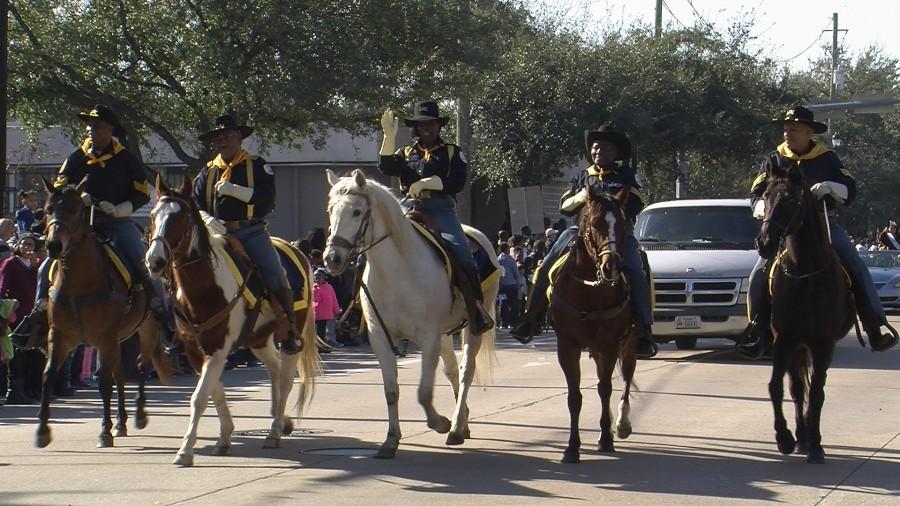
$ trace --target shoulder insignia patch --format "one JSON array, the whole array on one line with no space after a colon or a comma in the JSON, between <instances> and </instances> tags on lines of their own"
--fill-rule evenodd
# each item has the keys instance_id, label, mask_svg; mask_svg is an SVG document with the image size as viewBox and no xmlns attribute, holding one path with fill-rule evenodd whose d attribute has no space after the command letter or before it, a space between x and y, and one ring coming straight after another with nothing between
<instances>
[{"instance_id":1,"label":"shoulder insignia patch","mask_svg":"<svg viewBox=\"0 0 900 506\"><path fill-rule=\"evenodd\" d=\"M645 186L643 180L640 175L636 170L635 172L634 179L636 184L640 187L641 187Z\"/></svg>"},{"instance_id":2,"label":"shoulder insignia patch","mask_svg":"<svg viewBox=\"0 0 900 506\"><path fill-rule=\"evenodd\" d=\"M467 164L468 162L464 151L460 149L458 152L459 154L460 161Z\"/></svg>"},{"instance_id":3,"label":"shoulder insignia patch","mask_svg":"<svg viewBox=\"0 0 900 506\"><path fill-rule=\"evenodd\" d=\"M269 175L274 175L274 172L272 167L269 163L265 163L263 166L265 173Z\"/></svg>"}]
</instances>

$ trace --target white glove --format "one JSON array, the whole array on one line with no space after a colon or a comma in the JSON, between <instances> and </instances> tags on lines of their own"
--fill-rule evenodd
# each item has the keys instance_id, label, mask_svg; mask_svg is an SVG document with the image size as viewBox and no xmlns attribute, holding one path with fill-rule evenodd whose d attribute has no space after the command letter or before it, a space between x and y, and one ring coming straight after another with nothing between
<instances>
[{"instance_id":1,"label":"white glove","mask_svg":"<svg viewBox=\"0 0 900 506\"><path fill-rule=\"evenodd\" d=\"M581 191L563 201L560 207L560 210L566 212L571 212L583 205L587 202L588 198L588 192L587 188L583 188Z\"/></svg>"},{"instance_id":2,"label":"white glove","mask_svg":"<svg viewBox=\"0 0 900 506\"><path fill-rule=\"evenodd\" d=\"M824 181L813 185L810 190L817 198L821 199L830 194L838 203L843 204L846 200L848 196L848 190L846 185L832 181Z\"/></svg>"},{"instance_id":3,"label":"white glove","mask_svg":"<svg viewBox=\"0 0 900 506\"><path fill-rule=\"evenodd\" d=\"M93 198L89 193L83 192L81 196L83 202L86 207L90 207L92 204Z\"/></svg>"},{"instance_id":4,"label":"white glove","mask_svg":"<svg viewBox=\"0 0 900 506\"><path fill-rule=\"evenodd\" d=\"M399 127L399 119L394 117L393 113L390 109L386 109L382 116L381 121L382 128L384 135L382 146L380 151L380 155L385 156L389 156L393 155L396 149L396 137Z\"/></svg>"},{"instance_id":5,"label":"white glove","mask_svg":"<svg viewBox=\"0 0 900 506\"><path fill-rule=\"evenodd\" d=\"M443 190L443 182L439 176L433 176L429 177L423 178L411 184L408 193L413 199L417 199L423 190L427 190L438 191Z\"/></svg>"},{"instance_id":6,"label":"white glove","mask_svg":"<svg viewBox=\"0 0 900 506\"><path fill-rule=\"evenodd\" d=\"M756 203L753 207L753 212L752 214L754 218L759 219L765 219L765 201L761 199L756 202Z\"/></svg>"},{"instance_id":7,"label":"white glove","mask_svg":"<svg viewBox=\"0 0 900 506\"><path fill-rule=\"evenodd\" d=\"M131 217L133 210L133 204L129 201L125 201L119 204L115 205L107 201L101 201L98 205L102 212L110 216L117 218L122 218Z\"/></svg>"},{"instance_id":8,"label":"white glove","mask_svg":"<svg viewBox=\"0 0 900 506\"><path fill-rule=\"evenodd\" d=\"M218 181L215 186L216 192L220 195L233 197L246 203L250 201L253 195L254 191L252 188L233 184L227 181Z\"/></svg>"},{"instance_id":9,"label":"white glove","mask_svg":"<svg viewBox=\"0 0 900 506\"><path fill-rule=\"evenodd\" d=\"M201 210L200 212L202 220L203 220L209 232L218 235L223 235L227 232L223 221L218 219L206 212Z\"/></svg>"}]
</instances>

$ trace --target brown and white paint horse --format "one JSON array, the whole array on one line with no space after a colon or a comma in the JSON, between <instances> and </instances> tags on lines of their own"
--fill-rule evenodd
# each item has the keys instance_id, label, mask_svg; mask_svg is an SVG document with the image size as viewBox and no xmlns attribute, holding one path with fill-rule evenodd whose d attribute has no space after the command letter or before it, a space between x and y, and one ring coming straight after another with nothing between
<instances>
[{"instance_id":1,"label":"brown and white paint horse","mask_svg":"<svg viewBox=\"0 0 900 506\"><path fill-rule=\"evenodd\" d=\"M240 292L241 288L224 260L224 237L209 234L193 199L191 181L187 178L178 192L170 190L157 181L159 199L151 214L151 243L145 259L151 275L160 277L169 270L176 289L175 300L176 308L189 319L194 328L193 336L183 336L189 357L203 356L200 378L191 399L190 423L173 464L191 467L199 422L211 394L220 419L220 435L216 445L215 455L229 455L231 447L231 435L235 427L226 402L224 385L221 379L227 356L236 344L249 313L248 304ZM299 418L303 407L313 396L316 376L321 374L312 304L307 308L296 312L296 321L303 325L299 333L304 347L300 353L292 355L282 354L275 348L272 337L275 326L275 316L269 307L261 312L246 345L264 364L270 376L272 400L271 413L273 421L265 443L266 448L279 448L281 436L293 431L293 422L284 413L295 375L299 373L301 384L296 410ZM308 272L310 268L308 260L299 251L295 251ZM311 288L306 286L306 295L311 298Z\"/></svg>"}]
</instances>

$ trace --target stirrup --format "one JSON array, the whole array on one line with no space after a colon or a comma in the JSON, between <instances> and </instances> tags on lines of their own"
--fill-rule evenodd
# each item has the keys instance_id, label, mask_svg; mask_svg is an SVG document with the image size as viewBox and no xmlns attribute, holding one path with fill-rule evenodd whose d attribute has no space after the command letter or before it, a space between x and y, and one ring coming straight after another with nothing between
<instances>
[{"instance_id":1,"label":"stirrup","mask_svg":"<svg viewBox=\"0 0 900 506\"><path fill-rule=\"evenodd\" d=\"M897 344L900 337L897 330L887 322L881 322L877 328L867 330L873 330L873 332L867 332L871 349L875 352L885 351L891 348ZM881 333L880 327L883 326L887 327L890 333Z\"/></svg>"},{"instance_id":2,"label":"stirrup","mask_svg":"<svg viewBox=\"0 0 900 506\"><path fill-rule=\"evenodd\" d=\"M303 350L303 344L296 336L296 334L293 330L289 330L285 340L280 342L276 340L276 347L283 353L290 355L298 353Z\"/></svg>"},{"instance_id":3,"label":"stirrup","mask_svg":"<svg viewBox=\"0 0 900 506\"><path fill-rule=\"evenodd\" d=\"M652 358L658 354L658 346L652 337L652 333L649 328L640 325L638 328L639 335L638 336L637 351L636 358L645 359Z\"/></svg>"}]
</instances>

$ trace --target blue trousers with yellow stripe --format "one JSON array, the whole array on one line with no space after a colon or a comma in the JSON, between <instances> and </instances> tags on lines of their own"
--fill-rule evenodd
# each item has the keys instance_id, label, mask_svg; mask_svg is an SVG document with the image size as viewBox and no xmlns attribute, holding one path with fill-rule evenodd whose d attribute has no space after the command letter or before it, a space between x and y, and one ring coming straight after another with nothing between
<instances>
[{"instance_id":1,"label":"blue trousers with yellow stripe","mask_svg":"<svg viewBox=\"0 0 900 506\"><path fill-rule=\"evenodd\" d=\"M243 227L230 233L239 240L259 271L268 288L276 294L286 290L291 290L285 272L277 252L272 244L270 235L267 230L267 226L264 221Z\"/></svg>"}]
</instances>

